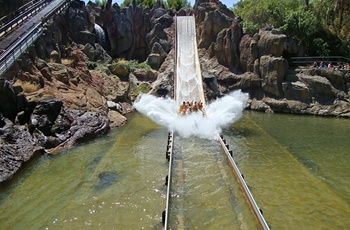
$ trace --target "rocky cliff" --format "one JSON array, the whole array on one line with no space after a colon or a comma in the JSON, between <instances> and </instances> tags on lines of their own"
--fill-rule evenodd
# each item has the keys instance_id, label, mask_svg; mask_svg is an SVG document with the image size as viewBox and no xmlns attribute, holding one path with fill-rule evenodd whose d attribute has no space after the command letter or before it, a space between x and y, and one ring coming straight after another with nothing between
<instances>
[{"instance_id":1,"label":"rocky cliff","mask_svg":"<svg viewBox=\"0 0 350 230\"><path fill-rule=\"evenodd\" d=\"M240 89L251 94L248 108L262 111L334 116L345 117L350 117L349 71L323 68L290 68L287 58L298 54L301 48L291 39L275 28L263 28L255 36L244 35L242 31L241 20L218 1L214 4L204 0L197 0L194 9L197 27L197 36L203 74L203 80L207 83L206 92L208 99L216 98L232 90Z\"/></svg>"},{"instance_id":2,"label":"rocky cliff","mask_svg":"<svg viewBox=\"0 0 350 230\"><path fill-rule=\"evenodd\" d=\"M240 89L251 94L248 108L270 112L279 112L350 117L349 95L350 73L333 69L290 69L286 58L298 52L298 48L292 40L274 28L264 28L252 37L243 34L241 20L218 1L197 0L193 9L182 9L178 12L167 10L158 2L153 9L145 9L133 1L128 8L121 8L109 0L104 8L91 3L86 5L81 1L75 0L66 11L54 16L47 25L43 34L0 81L0 182L7 180L27 162L38 154L51 153L82 140L103 134L111 127L123 125L127 119L125 115L133 111L132 102L141 93L150 93L160 96L172 96L173 89L175 28L174 17L178 15L195 15L197 31L197 41L206 96L209 101L225 94L232 90ZM151 67L134 68L131 59L146 63Z\"/></svg>"}]
</instances>

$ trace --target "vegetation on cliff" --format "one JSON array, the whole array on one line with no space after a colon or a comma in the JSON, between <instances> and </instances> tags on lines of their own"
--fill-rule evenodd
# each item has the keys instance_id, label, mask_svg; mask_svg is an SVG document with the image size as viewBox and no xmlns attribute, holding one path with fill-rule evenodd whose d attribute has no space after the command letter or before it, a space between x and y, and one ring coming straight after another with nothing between
<instances>
[{"instance_id":1,"label":"vegetation on cliff","mask_svg":"<svg viewBox=\"0 0 350 230\"><path fill-rule=\"evenodd\" d=\"M160 0L159 2L163 5L168 9L172 9L179 10L184 7L190 7L190 2L186 0ZM136 0L136 4L138 5L140 4L145 8L153 8L157 1L155 0ZM124 0L122 4L121 3L121 7L127 7L133 1L129 0ZM104 3L102 2L106 2L106 0L96 0L95 3L98 4L99 2Z\"/></svg>"},{"instance_id":2,"label":"vegetation on cliff","mask_svg":"<svg viewBox=\"0 0 350 230\"><path fill-rule=\"evenodd\" d=\"M267 26L272 26L281 29L285 34L298 40L300 44L305 47L305 54L309 56L317 56L340 55L350 57L350 37L348 36L350 32L350 24L345 22L350 21L350 1L346 0L287 0L283 1L277 0L242 0L238 2L233 10L235 14L240 16L243 20L244 31L252 35L257 32L261 28Z\"/></svg>"}]
</instances>

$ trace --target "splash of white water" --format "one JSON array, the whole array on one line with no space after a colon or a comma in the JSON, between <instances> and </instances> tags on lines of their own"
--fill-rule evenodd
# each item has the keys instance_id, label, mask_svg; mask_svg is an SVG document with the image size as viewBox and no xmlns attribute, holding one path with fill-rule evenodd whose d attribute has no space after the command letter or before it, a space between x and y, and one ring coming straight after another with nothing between
<instances>
[{"instance_id":1,"label":"splash of white water","mask_svg":"<svg viewBox=\"0 0 350 230\"><path fill-rule=\"evenodd\" d=\"M216 139L219 133L221 133L222 129L229 126L231 124L241 118L244 109L248 99L248 94L240 91L234 91L228 95L213 101L210 105L205 106L206 116L203 116L201 112L196 112L189 115L180 116L177 113L179 109L174 100L167 98L165 99L146 94L141 95L137 102L134 103L134 107L140 112L148 117L158 124L167 127L169 131L173 131L183 137L196 136L207 139Z\"/></svg>"}]
</instances>

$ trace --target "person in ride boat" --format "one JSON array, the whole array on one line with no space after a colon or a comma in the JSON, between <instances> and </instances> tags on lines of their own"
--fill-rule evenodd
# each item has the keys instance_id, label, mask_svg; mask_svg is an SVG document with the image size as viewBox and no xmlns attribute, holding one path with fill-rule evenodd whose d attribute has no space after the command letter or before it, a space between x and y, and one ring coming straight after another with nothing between
<instances>
[{"instance_id":1,"label":"person in ride boat","mask_svg":"<svg viewBox=\"0 0 350 230\"><path fill-rule=\"evenodd\" d=\"M192 108L193 112L197 112L198 110L198 106L197 102L194 102L193 109Z\"/></svg>"},{"instance_id":2,"label":"person in ride boat","mask_svg":"<svg viewBox=\"0 0 350 230\"><path fill-rule=\"evenodd\" d=\"M187 111L187 106L184 100L183 102L179 109L179 113L182 115L185 115Z\"/></svg>"},{"instance_id":3,"label":"person in ride boat","mask_svg":"<svg viewBox=\"0 0 350 230\"><path fill-rule=\"evenodd\" d=\"M203 107L203 104L200 100L197 105L198 106L198 110L202 112L203 116L206 116L206 113Z\"/></svg>"},{"instance_id":4,"label":"person in ride boat","mask_svg":"<svg viewBox=\"0 0 350 230\"><path fill-rule=\"evenodd\" d=\"M189 107L188 108L189 113L192 113L193 111L193 100L192 102L188 102Z\"/></svg>"},{"instance_id":5,"label":"person in ride boat","mask_svg":"<svg viewBox=\"0 0 350 230\"><path fill-rule=\"evenodd\" d=\"M199 102L193 101L192 102L186 101L188 102L183 101L183 102L180 106L179 110L179 114L184 115L191 114L189 113L200 111L202 112L205 117L205 112L203 106L203 104L200 100Z\"/></svg>"}]
</instances>

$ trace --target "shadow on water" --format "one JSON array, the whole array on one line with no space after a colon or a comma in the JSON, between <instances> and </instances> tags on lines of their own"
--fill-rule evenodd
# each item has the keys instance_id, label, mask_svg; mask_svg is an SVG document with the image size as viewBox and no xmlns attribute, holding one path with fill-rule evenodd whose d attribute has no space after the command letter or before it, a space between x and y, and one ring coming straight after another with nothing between
<instances>
[{"instance_id":1,"label":"shadow on water","mask_svg":"<svg viewBox=\"0 0 350 230\"><path fill-rule=\"evenodd\" d=\"M118 173L115 171L105 171L107 172L103 172L98 175L98 181L96 185L94 187L95 190L99 191L105 189L109 187L116 181L117 181L118 177Z\"/></svg>"},{"instance_id":2,"label":"shadow on water","mask_svg":"<svg viewBox=\"0 0 350 230\"><path fill-rule=\"evenodd\" d=\"M301 154L294 153L294 155L299 162L305 166L309 171L313 173L318 171L320 168L320 166L311 159L309 159L305 156Z\"/></svg>"},{"instance_id":3,"label":"shadow on water","mask_svg":"<svg viewBox=\"0 0 350 230\"><path fill-rule=\"evenodd\" d=\"M101 153L97 155L92 157L87 164L86 169L93 171L95 170L95 169L99 164L105 155L107 153Z\"/></svg>"}]
</instances>

